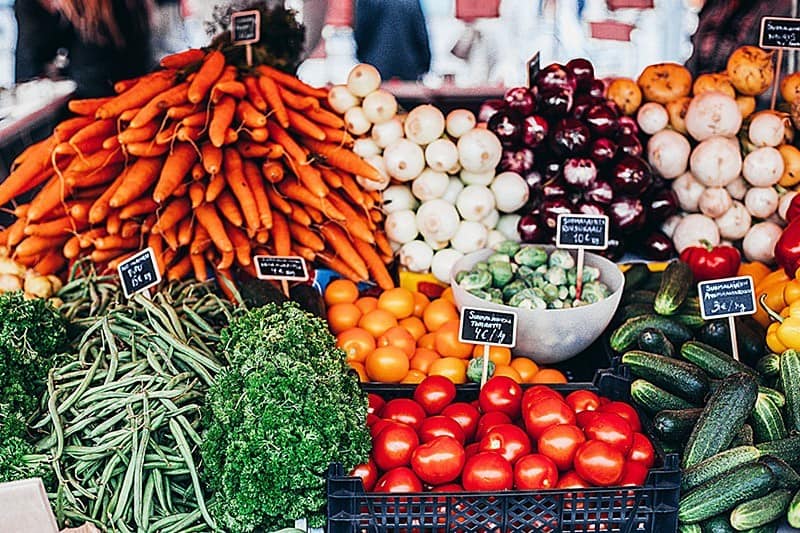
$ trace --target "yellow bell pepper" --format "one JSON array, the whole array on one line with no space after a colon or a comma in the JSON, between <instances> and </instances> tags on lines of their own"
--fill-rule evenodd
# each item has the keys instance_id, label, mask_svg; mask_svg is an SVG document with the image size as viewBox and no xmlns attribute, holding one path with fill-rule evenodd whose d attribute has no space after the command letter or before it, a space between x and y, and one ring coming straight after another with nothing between
<instances>
[{"instance_id":1,"label":"yellow bell pepper","mask_svg":"<svg viewBox=\"0 0 800 533\"><path fill-rule=\"evenodd\" d=\"M773 352L777 353L781 353L788 348L778 339L777 333L778 327L782 324L775 322L770 324L767 330L766 337L766 343L769 349Z\"/></svg>"},{"instance_id":2,"label":"yellow bell pepper","mask_svg":"<svg viewBox=\"0 0 800 533\"><path fill-rule=\"evenodd\" d=\"M777 340L787 348L800 349L800 317L796 317L790 316L778 325L776 332Z\"/></svg>"},{"instance_id":3,"label":"yellow bell pepper","mask_svg":"<svg viewBox=\"0 0 800 533\"><path fill-rule=\"evenodd\" d=\"M800 349L800 300L795 301L783 308L780 312L776 312L772 307L766 304L767 294L763 294L760 299L761 303L769 317L776 321L768 326L766 337L766 342L769 348L775 352L779 353L789 348L796 349Z\"/></svg>"},{"instance_id":4,"label":"yellow bell pepper","mask_svg":"<svg viewBox=\"0 0 800 533\"><path fill-rule=\"evenodd\" d=\"M757 261L751 262L742 262L739 268L737 275L740 276L750 275L753 280L754 286L758 286L764 278L772 272L772 269L764 263Z\"/></svg>"}]
</instances>

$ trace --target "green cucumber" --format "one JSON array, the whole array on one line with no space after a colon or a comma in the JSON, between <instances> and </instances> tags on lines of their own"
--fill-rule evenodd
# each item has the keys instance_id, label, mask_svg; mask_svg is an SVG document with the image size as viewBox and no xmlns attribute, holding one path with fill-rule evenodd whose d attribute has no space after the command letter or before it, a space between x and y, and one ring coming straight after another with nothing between
<instances>
[{"instance_id":1,"label":"green cucumber","mask_svg":"<svg viewBox=\"0 0 800 533\"><path fill-rule=\"evenodd\" d=\"M756 445L762 454L768 454L780 458L794 468L800 468L800 435L793 435L784 439L768 442L760 443Z\"/></svg>"},{"instance_id":2,"label":"green cucumber","mask_svg":"<svg viewBox=\"0 0 800 533\"><path fill-rule=\"evenodd\" d=\"M788 508L787 517L789 525L795 528L800 528L800 489L794 495L790 503Z\"/></svg>"},{"instance_id":3,"label":"green cucumber","mask_svg":"<svg viewBox=\"0 0 800 533\"><path fill-rule=\"evenodd\" d=\"M691 329L695 330L702 327L706 322L699 313L678 313L670 316L671 318L677 322Z\"/></svg>"},{"instance_id":4,"label":"green cucumber","mask_svg":"<svg viewBox=\"0 0 800 533\"><path fill-rule=\"evenodd\" d=\"M780 355L775 353L768 353L759 359L756 365L756 369L764 378L773 378L778 376L780 372Z\"/></svg>"},{"instance_id":5,"label":"green cucumber","mask_svg":"<svg viewBox=\"0 0 800 533\"><path fill-rule=\"evenodd\" d=\"M670 315L675 313L687 297L689 289L693 284L693 276L690 268L688 264L678 260L669 263L663 274L660 286L654 301L654 309L658 315Z\"/></svg>"},{"instance_id":6,"label":"green cucumber","mask_svg":"<svg viewBox=\"0 0 800 533\"><path fill-rule=\"evenodd\" d=\"M610 345L612 349L618 352L623 352L635 345L639 334L646 328L653 328L661 330L675 345L680 345L692 338L692 331L684 325L665 317L653 314L649 314L628 319L614 330L609 340Z\"/></svg>"},{"instance_id":7,"label":"green cucumber","mask_svg":"<svg viewBox=\"0 0 800 533\"><path fill-rule=\"evenodd\" d=\"M623 296L623 300L625 304L648 304L652 306L656 296L656 294L654 291L644 290L639 289L627 293Z\"/></svg>"},{"instance_id":8,"label":"green cucumber","mask_svg":"<svg viewBox=\"0 0 800 533\"><path fill-rule=\"evenodd\" d=\"M678 533L702 533L702 529L700 524L690 524L680 523L678 529Z\"/></svg>"},{"instance_id":9,"label":"green cucumber","mask_svg":"<svg viewBox=\"0 0 800 533\"><path fill-rule=\"evenodd\" d=\"M657 291L660 287L661 281L663 277L663 271L659 271L657 272L652 272L647 280L640 287L641 289L653 291Z\"/></svg>"},{"instance_id":10,"label":"green cucumber","mask_svg":"<svg viewBox=\"0 0 800 533\"><path fill-rule=\"evenodd\" d=\"M681 360L638 350L632 350L625 353L621 358L621 362L629 367L631 372L636 376L643 378L660 387L687 400L698 404L702 403L709 390L709 381L705 372L694 364Z\"/></svg>"},{"instance_id":11,"label":"green cucumber","mask_svg":"<svg viewBox=\"0 0 800 533\"><path fill-rule=\"evenodd\" d=\"M681 346L680 351L682 357L704 370L710 377L717 378L723 378L739 372L743 372L751 375L755 378L759 377L756 371L740 362L721 350L711 345L696 341L688 341Z\"/></svg>"},{"instance_id":12,"label":"green cucumber","mask_svg":"<svg viewBox=\"0 0 800 533\"><path fill-rule=\"evenodd\" d=\"M643 379L636 379L631 384L631 399L651 416L663 410L681 410L694 408L698 406L693 405L682 398L670 393Z\"/></svg>"},{"instance_id":13,"label":"green cucumber","mask_svg":"<svg viewBox=\"0 0 800 533\"><path fill-rule=\"evenodd\" d=\"M728 513L723 513L707 520L702 523L702 527L703 533L734 533L737 531L730 525Z\"/></svg>"},{"instance_id":14,"label":"green cucumber","mask_svg":"<svg viewBox=\"0 0 800 533\"><path fill-rule=\"evenodd\" d=\"M638 346L640 350L661 355L668 357L675 357L675 349L672 343L662 331L654 328L645 328L639 335L637 339Z\"/></svg>"},{"instance_id":15,"label":"green cucumber","mask_svg":"<svg viewBox=\"0 0 800 533\"><path fill-rule=\"evenodd\" d=\"M705 406L704 410L687 443L682 461L682 467L688 468L728 448L733 439L752 412L758 392L758 386L754 378L747 374L739 373L724 378L718 388L709 398Z\"/></svg>"},{"instance_id":16,"label":"green cucumber","mask_svg":"<svg viewBox=\"0 0 800 533\"><path fill-rule=\"evenodd\" d=\"M779 391L775 389L768 387L759 385L759 394L763 394L768 397L774 403L776 407L780 408L784 407L786 403L785 396Z\"/></svg>"},{"instance_id":17,"label":"green cucumber","mask_svg":"<svg viewBox=\"0 0 800 533\"><path fill-rule=\"evenodd\" d=\"M631 318L634 318L645 315L652 315L654 312L651 304L637 303L631 303L621 308L618 316L619 320L623 322Z\"/></svg>"},{"instance_id":18,"label":"green cucumber","mask_svg":"<svg viewBox=\"0 0 800 533\"><path fill-rule=\"evenodd\" d=\"M696 315L701 313L701 308L699 300L697 296L688 296L678 310L678 314L692 314Z\"/></svg>"},{"instance_id":19,"label":"green cucumber","mask_svg":"<svg viewBox=\"0 0 800 533\"><path fill-rule=\"evenodd\" d=\"M645 283L650 276L651 273L646 263L633 263L624 273L625 282L624 285L626 292L635 290Z\"/></svg>"},{"instance_id":20,"label":"green cucumber","mask_svg":"<svg viewBox=\"0 0 800 533\"><path fill-rule=\"evenodd\" d=\"M792 498L791 490L779 489L773 491L766 495L737 505L731 512L730 517L730 523L737 531L745 531L754 528L766 525L782 517L786 511Z\"/></svg>"},{"instance_id":21,"label":"green cucumber","mask_svg":"<svg viewBox=\"0 0 800 533\"><path fill-rule=\"evenodd\" d=\"M766 495L773 489L776 481L774 476L767 466L757 463L751 463L721 475L707 482L682 496L679 503L678 520L687 523L696 523L732 509L743 502Z\"/></svg>"},{"instance_id":22,"label":"green cucumber","mask_svg":"<svg viewBox=\"0 0 800 533\"><path fill-rule=\"evenodd\" d=\"M746 423L741 426L741 428L734 438L731 443L731 447L746 446L754 446L754 436L752 426Z\"/></svg>"},{"instance_id":23,"label":"green cucumber","mask_svg":"<svg viewBox=\"0 0 800 533\"><path fill-rule=\"evenodd\" d=\"M763 455L758 461L771 469L777 480L776 488L795 490L800 488L800 474L786 462L781 459L771 455Z\"/></svg>"},{"instance_id":24,"label":"green cucumber","mask_svg":"<svg viewBox=\"0 0 800 533\"><path fill-rule=\"evenodd\" d=\"M786 425L788 430L797 432L800 431L800 354L792 348L782 353L780 359L780 369L779 382L786 399Z\"/></svg>"},{"instance_id":25,"label":"green cucumber","mask_svg":"<svg viewBox=\"0 0 800 533\"><path fill-rule=\"evenodd\" d=\"M761 457L761 452L753 446L739 446L718 453L684 470L681 477L681 491L686 492L690 491L718 476L731 471L745 464L753 463Z\"/></svg>"},{"instance_id":26,"label":"green cucumber","mask_svg":"<svg viewBox=\"0 0 800 533\"><path fill-rule=\"evenodd\" d=\"M702 408L678 409L667 409L657 412L653 419L653 428L657 436L665 441L677 443L683 443L690 434L694 426L702 413Z\"/></svg>"},{"instance_id":27,"label":"green cucumber","mask_svg":"<svg viewBox=\"0 0 800 533\"><path fill-rule=\"evenodd\" d=\"M757 398L750 420L753 428L756 443L769 442L786 438L787 433L781 413L779 409L773 402L769 396L759 392Z\"/></svg>"}]
</instances>

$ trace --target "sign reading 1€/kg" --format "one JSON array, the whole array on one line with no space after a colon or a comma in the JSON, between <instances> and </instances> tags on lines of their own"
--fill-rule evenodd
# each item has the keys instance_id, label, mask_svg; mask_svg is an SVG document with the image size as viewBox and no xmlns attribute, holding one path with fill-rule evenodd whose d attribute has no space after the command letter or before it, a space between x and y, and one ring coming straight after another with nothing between
<instances>
[{"instance_id":1,"label":"sign reading 1\u20ac/kg","mask_svg":"<svg viewBox=\"0 0 800 533\"><path fill-rule=\"evenodd\" d=\"M145 290L160 283L161 279L161 275L156 261L155 254L152 248L148 247L127 259L118 265L118 274L120 278L125 297L129 298L135 294Z\"/></svg>"},{"instance_id":2,"label":"sign reading 1\u20ac/kg","mask_svg":"<svg viewBox=\"0 0 800 533\"><path fill-rule=\"evenodd\" d=\"M712 319L752 314L756 312L756 301L753 280L751 276L741 276L735 277L699 282L698 287L702 318L707 320Z\"/></svg>"},{"instance_id":3,"label":"sign reading 1\u20ac/kg","mask_svg":"<svg viewBox=\"0 0 800 533\"><path fill-rule=\"evenodd\" d=\"M608 245L609 218L605 215L571 214L560 214L557 219L556 234L556 247L563 248L606 249Z\"/></svg>"},{"instance_id":4,"label":"sign reading 1\u20ac/kg","mask_svg":"<svg viewBox=\"0 0 800 533\"><path fill-rule=\"evenodd\" d=\"M512 348L516 345L517 319L516 313L476 308L463 307L461 310L459 340L466 343L502 346Z\"/></svg>"},{"instance_id":5,"label":"sign reading 1\u20ac/kg","mask_svg":"<svg viewBox=\"0 0 800 533\"><path fill-rule=\"evenodd\" d=\"M249 10L232 13L231 20L232 43L235 45L246 45L255 43L260 40L260 21L261 13L257 10Z\"/></svg>"},{"instance_id":6,"label":"sign reading 1\u20ac/kg","mask_svg":"<svg viewBox=\"0 0 800 533\"><path fill-rule=\"evenodd\" d=\"M285 280L306 281L309 277L305 259L297 256L267 256L262 255L254 257L257 274L259 279L272 280Z\"/></svg>"}]
</instances>

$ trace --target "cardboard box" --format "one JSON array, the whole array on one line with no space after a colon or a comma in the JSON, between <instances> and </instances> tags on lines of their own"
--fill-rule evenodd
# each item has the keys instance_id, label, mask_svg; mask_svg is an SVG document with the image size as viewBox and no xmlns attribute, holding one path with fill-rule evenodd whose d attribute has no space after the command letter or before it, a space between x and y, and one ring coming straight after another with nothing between
<instances>
[{"instance_id":1,"label":"cardboard box","mask_svg":"<svg viewBox=\"0 0 800 533\"><path fill-rule=\"evenodd\" d=\"M41 479L37 478L4 483L0 484L0 530L11 533L58 533L58 527L43 484Z\"/></svg>"}]
</instances>

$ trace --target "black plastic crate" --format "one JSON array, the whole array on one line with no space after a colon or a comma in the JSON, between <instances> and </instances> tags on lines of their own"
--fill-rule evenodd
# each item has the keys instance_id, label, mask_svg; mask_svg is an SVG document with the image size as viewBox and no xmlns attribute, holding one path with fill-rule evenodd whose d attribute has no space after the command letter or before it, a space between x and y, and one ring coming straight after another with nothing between
<instances>
[{"instance_id":1,"label":"black plastic crate","mask_svg":"<svg viewBox=\"0 0 800 533\"><path fill-rule=\"evenodd\" d=\"M327 484L327 529L328 533L427 532L473 532L477 533L536 532L546 533L635 532L676 533L680 478L679 461L677 454L665 454L657 447L659 466L651 469L644 486L534 491L416 493L412 494L365 493L361 479L348 476L341 465L330 465ZM616 400L629 400L630 380L622 368L620 374L599 370L591 384L553 385L554 389L564 393L581 388L587 388ZM378 391L386 398L408 396L413 393L413 386L382 386ZM478 387L460 386L458 392L460 400L471 400L477 397Z\"/></svg>"}]
</instances>

